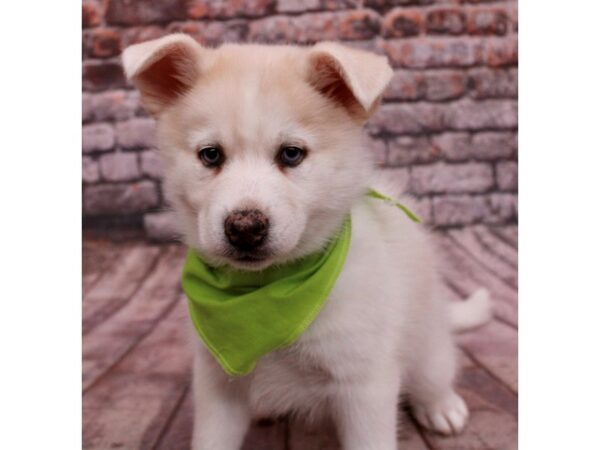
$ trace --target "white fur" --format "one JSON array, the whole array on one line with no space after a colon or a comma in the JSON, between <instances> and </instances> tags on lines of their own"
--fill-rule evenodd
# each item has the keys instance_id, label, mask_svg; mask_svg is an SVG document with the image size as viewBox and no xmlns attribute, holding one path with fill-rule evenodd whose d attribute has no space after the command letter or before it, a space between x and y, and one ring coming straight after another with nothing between
<instances>
[{"instance_id":1,"label":"white fur","mask_svg":"<svg viewBox=\"0 0 600 450\"><path fill-rule=\"evenodd\" d=\"M465 425L469 410L451 386L456 372L452 330L479 325L489 318L489 295L479 292L473 301L453 306L437 294L436 261L426 231L390 204L363 196L369 186L391 195L399 195L378 181L369 152L362 145L361 126L374 109L389 79L389 68L383 58L329 43L310 48L228 45L216 50L195 47L184 37L177 58L200 58L191 64L178 60L172 70L200 69L199 79L188 85L178 98L163 102L165 89L145 80L155 61L179 45L175 37L131 50L134 67L126 70L151 99L159 124L159 141L164 162L166 193L180 216L187 244L198 249L212 264L229 264L247 271L295 259L324 247L350 212L352 216L352 240L345 266L322 312L295 344L262 357L252 375L233 379L227 376L198 339L196 344L193 387L196 402L193 441L194 450L238 450L252 417L292 413L309 420L318 420L325 414L333 415L344 450L396 450L397 403L401 393L408 396L418 420L425 426L443 433L459 432ZM234 209L254 207L268 215L271 223L268 245L272 255L261 264L250 265L229 259L223 231L223 218ZM293 143L310 149L305 161L296 168L281 170L272 162L281 143ZM202 166L195 157L196 148L218 142L225 150L227 161L219 172ZM331 81L349 86L356 100L337 95L327 99ZM179 81L191 78L175 73Z\"/></svg>"}]
</instances>

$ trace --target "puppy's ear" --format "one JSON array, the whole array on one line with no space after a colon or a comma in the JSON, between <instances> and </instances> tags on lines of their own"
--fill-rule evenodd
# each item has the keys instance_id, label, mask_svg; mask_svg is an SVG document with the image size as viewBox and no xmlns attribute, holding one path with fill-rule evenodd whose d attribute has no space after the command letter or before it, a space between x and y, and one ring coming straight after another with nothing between
<instances>
[{"instance_id":1,"label":"puppy's ear","mask_svg":"<svg viewBox=\"0 0 600 450\"><path fill-rule=\"evenodd\" d=\"M386 57L363 51L350 48L331 42L326 42L315 45L309 52L308 80L318 91L345 107L353 117L360 121L366 121L376 108L386 87L391 79L393 72Z\"/></svg>"},{"instance_id":2,"label":"puppy's ear","mask_svg":"<svg viewBox=\"0 0 600 450\"><path fill-rule=\"evenodd\" d=\"M207 50L202 47L192 38L183 34L173 34L155 40L133 45L125 49L122 55L122 60L126 77L132 81L141 94L141 101L150 114L157 115L193 86L199 75L199 63L201 54Z\"/></svg>"}]
</instances>

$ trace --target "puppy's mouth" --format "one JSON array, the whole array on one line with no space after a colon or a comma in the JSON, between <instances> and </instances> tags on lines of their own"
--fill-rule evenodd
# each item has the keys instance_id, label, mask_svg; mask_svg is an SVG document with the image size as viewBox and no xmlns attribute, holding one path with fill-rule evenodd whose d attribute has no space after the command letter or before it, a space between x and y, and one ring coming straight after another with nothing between
<instances>
[{"instance_id":1,"label":"puppy's mouth","mask_svg":"<svg viewBox=\"0 0 600 450\"><path fill-rule=\"evenodd\" d=\"M243 254L232 257L237 261L240 262L248 263L261 262L268 258L267 257L267 256L248 254Z\"/></svg>"},{"instance_id":2,"label":"puppy's mouth","mask_svg":"<svg viewBox=\"0 0 600 450\"><path fill-rule=\"evenodd\" d=\"M230 261L232 265L245 269L260 269L265 267L269 264L269 260L272 255L271 252L265 249L247 250L241 250L232 248L227 252L226 256Z\"/></svg>"}]
</instances>

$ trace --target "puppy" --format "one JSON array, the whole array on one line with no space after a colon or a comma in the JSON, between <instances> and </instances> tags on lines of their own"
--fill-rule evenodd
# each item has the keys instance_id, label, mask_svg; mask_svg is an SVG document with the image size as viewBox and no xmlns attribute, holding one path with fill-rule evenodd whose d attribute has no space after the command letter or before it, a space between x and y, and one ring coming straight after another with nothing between
<instances>
[{"instance_id":1,"label":"puppy","mask_svg":"<svg viewBox=\"0 0 600 450\"><path fill-rule=\"evenodd\" d=\"M122 56L126 75L139 90L144 107L157 118L157 134L164 170L164 189L179 218L186 243L214 267L228 266L238 271L259 271L324 250L350 214L352 222L351 241L343 269L318 316L294 343L264 355L250 374L238 378L227 375L200 339L195 340L194 383L195 415L192 447L196 450L238 450L252 418L292 413L315 421L328 413L336 424L342 447L347 450L396 450L396 432L398 396L405 393L420 424L445 435L461 431L468 420L468 407L452 386L456 368L452 331L482 324L491 316L488 292L480 291L465 302L453 306L436 293L435 257L426 232L395 207L364 195L371 187L388 195L400 195L386 187L375 174L373 156L363 141L362 126L374 112L393 73L386 58L333 43L320 43L311 47L226 44L216 49L204 48L188 36L177 34L128 47ZM269 228L242 250L227 232L227 219L238 211L253 211Z\"/></svg>"}]
</instances>

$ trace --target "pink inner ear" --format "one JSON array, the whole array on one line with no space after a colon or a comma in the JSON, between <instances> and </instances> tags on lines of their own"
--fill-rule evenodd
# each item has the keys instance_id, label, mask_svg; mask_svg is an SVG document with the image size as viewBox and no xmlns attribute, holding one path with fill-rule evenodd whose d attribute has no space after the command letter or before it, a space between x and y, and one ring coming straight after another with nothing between
<instances>
[{"instance_id":1,"label":"pink inner ear","mask_svg":"<svg viewBox=\"0 0 600 450\"><path fill-rule=\"evenodd\" d=\"M169 52L152 64L141 73L135 77L135 82L142 95L145 105L152 113L156 113L166 106L173 103L176 99L190 89L197 76L197 72L193 58L188 51L182 48L175 48Z\"/></svg>"},{"instance_id":2,"label":"pink inner ear","mask_svg":"<svg viewBox=\"0 0 600 450\"><path fill-rule=\"evenodd\" d=\"M321 56L316 59L313 64L313 72L309 81L317 90L325 96L344 107L353 117L363 119L365 115L365 111L356 99L352 91L348 86L341 73L339 68L334 60L326 56Z\"/></svg>"}]
</instances>

